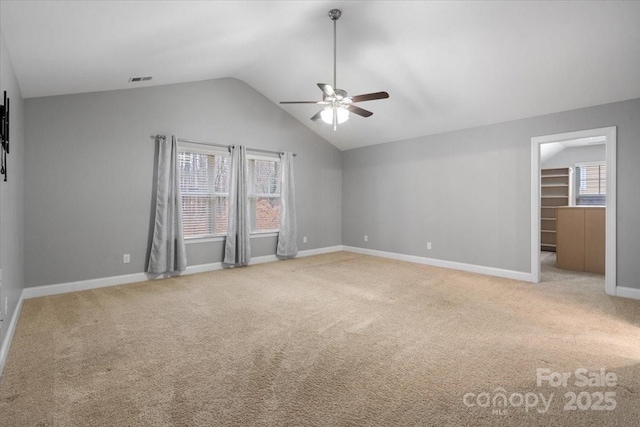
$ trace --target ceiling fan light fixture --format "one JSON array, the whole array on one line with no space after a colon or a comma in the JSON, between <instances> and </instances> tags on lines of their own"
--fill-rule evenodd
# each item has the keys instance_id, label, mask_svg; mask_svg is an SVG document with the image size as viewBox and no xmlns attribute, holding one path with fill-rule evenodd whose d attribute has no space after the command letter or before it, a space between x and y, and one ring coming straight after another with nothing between
<instances>
[{"instance_id":1,"label":"ceiling fan light fixture","mask_svg":"<svg viewBox=\"0 0 640 427\"><path fill-rule=\"evenodd\" d=\"M336 107L337 119L339 125L345 122L349 119L349 111L342 107ZM321 113L321 117L322 121L328 124L333 124L333 107L329 107L324 109Z\"/></svg>"}]
</instances>

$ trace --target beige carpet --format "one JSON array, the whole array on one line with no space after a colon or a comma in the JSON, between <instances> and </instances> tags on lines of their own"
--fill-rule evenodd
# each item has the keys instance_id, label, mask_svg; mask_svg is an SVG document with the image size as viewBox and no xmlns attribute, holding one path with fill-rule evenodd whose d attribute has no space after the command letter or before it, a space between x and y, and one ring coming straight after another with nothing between
<instances>
[{"instance_id":1,"label":"beige carpet","mask_svg":"<svg viewBox=\"0 0 640 427\"><path fill-rule=\"evenodd\" d=\"M541 267L541 282L558 282L562 281L569 282L580 282L585 286L592 288L595 292L604 291L605 287L605 275L599 274L564 270L557 267L557 256L556 252L541 251L540 255Z\"/></svg>"},{"instance_id":2,"label":"beige carpet","mask_svg":"<svg viewBox=\"0 0 640 427\"><path fill-rule=\"evenodd\" d=\"M588 425L637 426L640 419L640 301L609 297L592 281L603 279L552 280L538 285L342 252L164 280L26 300L0 384L0 425L7 426L365 426ZM536 368L572 373L579 368L596 371L602 367L618 376L616 386L578 388L573 374L566 387L536 386ZM517 396L532 398L531 393L552 399L545 414L543 403L525 409ZM612 407L598 402L598 393L614 392L614 410L592 410L585 399L593 400L594 407ZM564 411L567 392L585 392L580 409ZM479 406L503 391L514 405Z\"/></svg>"}]
</instances>

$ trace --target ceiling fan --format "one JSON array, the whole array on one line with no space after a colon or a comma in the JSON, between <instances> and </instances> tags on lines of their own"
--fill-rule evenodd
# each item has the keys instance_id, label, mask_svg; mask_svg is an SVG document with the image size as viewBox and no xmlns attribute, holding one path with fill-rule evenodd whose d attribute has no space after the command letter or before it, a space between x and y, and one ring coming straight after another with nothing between
<instances>
[{"instance_id":1,"label":"ceiling fan","mask_svg":"<svg viewBox=\"0 0 640 427\"><path fill-rule=\"evenodd\" d=\"M280 102L280 104L314 104L326 106L325 108L314 115L311 120L316 121L320 119L328 124L333 124L334 132L337 128L337 125L349 119L349 113L353 113L363 117L369 117L374 114L353 104L355 103L388 98L389 94L386 92L378 92L359 95L350 97L345 90L336 88L336 22L341 16L342 12L338 9L332 9L329 13L329 17L333 21L334 27L334 51L333 86L325 83L318 83L318 87L323 91L323 97L322 101L288 101Z\"/></svg>"}]
</instances>

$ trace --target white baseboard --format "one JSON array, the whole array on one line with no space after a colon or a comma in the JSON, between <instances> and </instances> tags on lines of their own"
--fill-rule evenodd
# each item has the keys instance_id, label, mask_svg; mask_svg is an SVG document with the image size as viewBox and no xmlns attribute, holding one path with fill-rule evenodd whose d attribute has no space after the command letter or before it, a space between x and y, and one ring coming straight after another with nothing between
<instances>
[{"instance_id":1,"label":"white baseboard","mask_svg":"<svg viewBox=\"0 0 640 427\"><path fill-rule=\"evenodd\" d=\"M218 270L224 268L221 262L189 266L180 274L155 275L146 273L138 273L73 282L48 285L26 288L22 292L19 305L21 307L23 299L26 299L71 292L140 282L173 276L194 274ZM449 261L376 250L342 245L299 251L297 257L312 256L340 251L344 251L439 267L464 271L524 281L530 281L531 277L530 273ZM616 296L640 300L640 289L617 286L616 291ZM250 265L278 261L276 255L269 255L252 258ZM5 342L1 351L5 350ZM20 310L16 309L17 314Z\"/></svg>"},{"instance_id":2,"label":"white baseboard","mask_svg":"<svg viewBox=\"0 0 640 427\"><path fill-rule=\"evenodd\" d=\"M149 280L150 277L145 273L135 273L133 274L107 277L73 282L46 285L35 287L28 287L23 289L23 293L24 299L28 299L77 291L94 289L98 288L139 282Z\"/></svg>"},{"instance_id":3,"label":"white baseboard","mask_svg":"<svg viewBox=\"0 0 640 427\"><path fill-rule=\"evenodd\" d=\"M212 271L219 270L223 268L221 261L216 263L200 264L201 265L188 266L184 272L173 274L167 274L160 277L159 278L165 277L187 275L200 273ZM156 277L151 277L152 280Z\"/></svg>"},{"instance_id":4,"label":"white baseboard","mask_svg":"<svg viewBox=\"0 0 640 427\"><path fill-rule=\"evenodd\" d=\"M21 311L23 303L23 293L21 293L19 299L17 303L7 330L5 334L4 339L0 348L0 377L8 354L11 343L17 324Z\"/></svg>"},{"instance_id":5,"label":"white baseboard","mask_svg":"<svg viewBox=\"0 0 640 427\"><path fill-rule=\"evenodd\" d=\"M530 273L469 264L457 262L441 260L429 258L375 250L349 246L344 246L343 250L356 253L381 257L421 264L445 268L458 270L482 274L524 281L530 281L531 275Z\"/></svg>"},{"instance_id":6,"label":"white baseboard","mask_svg":"<svg viewBox=\"0 0 640 427\"><path fill-rule=\"evenodd\" d=\"M278 258L274 255L265 255L267 256L253 257L252 257L249 263L249 265L253 265L271 262L278 261Z\"/></svg>"},{"instance_id":7,"label":"white baseboard","mask_svg":"<svg viewBox=\"0 0 640 427\"><path fill-rule=\"evenodd\" d=\"M621 297L633 299L640 300L640 289L625 287L617 286L616 289L616 296Z\"/></svg>"},{"instance_id":8,"label":"white baseboard","mask_svg":"<svg viewBox=\"0 0 640 427\"><path fill-rule=\"evenodd\" d=\"M335 252L344 250L344 248L341 244L336 246L319 248L299 251L295 258L298 258ZM267 256L252 257L248 265L254 265L264 263L279 261L276 255L265 255ZM210 271L222 268L222 263L217 263L221 266L217 268L205 269L196 272ZM202 266L194 266L194 270L199 268ZM191 273L188 267L187 272Z\"/></svg>"},{"instance_id":9,"label":"white baseboard","mask_svg":"<svg viewBox=\"0 0 640 427\"><path fill-rule=\"evenodd\" d=\"M335 245L337 246L326 247L314 249L304 250L298 252L297 257L304 257L324 254L329 253L337 252L345 250L345 247L342 245Z\"/></svg>"},{"instance_id":10,"label":"white baseboard","mask_svg":"<svg viewBox=\"0 0 640 427\"><path fill-rule=\"evenodd\" d=\"M26 299L92 289L147 281L162 278L186 275L213 271L223 269L222 262L213 263L190 266L184 271L178 274L159 274L137 273L72 282L47 285L24 288L22 296ZM300 251L297 256L302 257L334 252L343 250L343 246L336 246ZM268 262L279 261L275 255L268 255L252 258L249 265L253 265Z\"/></svg>"}]
</instances>

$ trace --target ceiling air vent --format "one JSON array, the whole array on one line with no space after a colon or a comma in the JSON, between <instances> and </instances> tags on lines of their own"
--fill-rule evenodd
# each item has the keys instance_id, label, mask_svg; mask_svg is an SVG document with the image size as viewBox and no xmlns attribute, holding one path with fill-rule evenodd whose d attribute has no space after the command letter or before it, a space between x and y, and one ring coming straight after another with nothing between
<instances>
[{"instance_id":1,"label":"ceiling air vent","mask_svg":"<svg viewBox=\"0 0 640 427\"><path fill-rule=\"evenodd\" d=\"M152 79L152 76L147 76L143 77L131 77L129 80L129 82L135 82L148 81Z\"/></svg>"}]
</instances>

